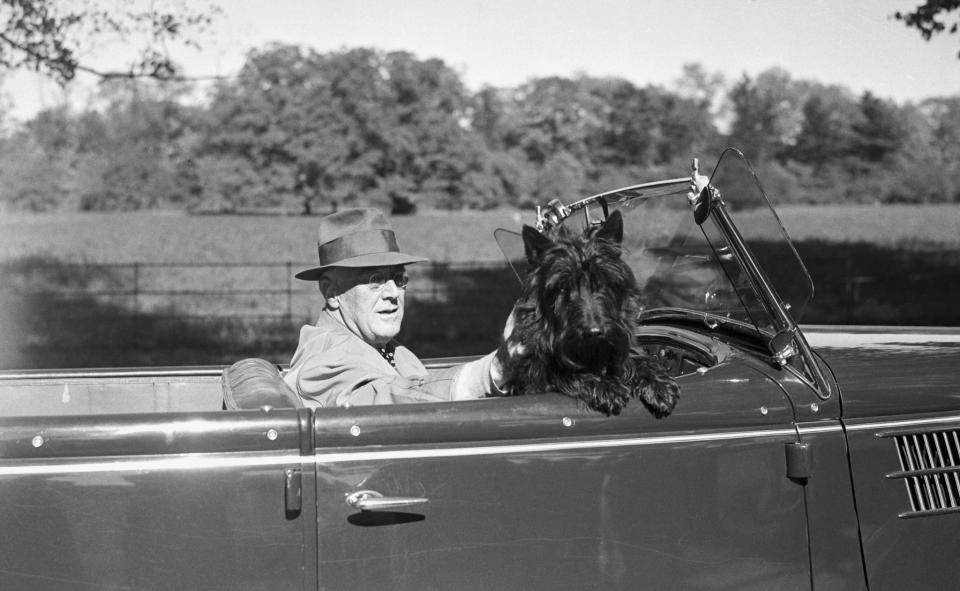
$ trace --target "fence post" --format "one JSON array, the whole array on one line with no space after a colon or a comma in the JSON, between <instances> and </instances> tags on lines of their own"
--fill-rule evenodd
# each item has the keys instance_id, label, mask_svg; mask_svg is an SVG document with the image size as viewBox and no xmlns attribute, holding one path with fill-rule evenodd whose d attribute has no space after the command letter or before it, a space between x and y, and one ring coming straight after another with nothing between
<instances>
[{"instance_id":1,"label":"fence post","mask_svg":"<svg viewBox=\"0 0 960 591\"><path fill-rule=\"evenodd\" d=\"M849 325L854 323L853 318L857 302L857 287L854 280L853 273L854 268L851 252L846 252L844 258L844 269L845 299L845 318L844 322Z\"/></svg>"},{"instance_id":2,"label":"fence post","mask_svg":"<svg viewBox=\"0 0 960 591\"><path fill-rule=\"evenodd\" d=\"M139 320L139 314L140 310L139 301L139 286L140 262L134 262L133 267L133 278L134 314L135 320Z\"/></svg>"},{"instance_id":3,"label":"fence post","mask_svg":"<svg viewBox=\"0 0 960 591\"><path fill-rule=\"evenodd\" d=\"M134 342L139 346L142 341L141 337L139 295L139 286L140 264L139 262L134 262L133 267L133 296L134 300L133 304L134 310L133 335Z\"/></svg>"},{"instance_id":4,"label":"fence post","mask_svg":"<svg viewBox=\"0 0 960 591\"><path fill-rule=\"evenodd\" d=\"M292 262L288 260L285 264L286 270L286 289L287 303L286 314L288 322L292 320L292 269Z\"/></svg>"}]
</instances>

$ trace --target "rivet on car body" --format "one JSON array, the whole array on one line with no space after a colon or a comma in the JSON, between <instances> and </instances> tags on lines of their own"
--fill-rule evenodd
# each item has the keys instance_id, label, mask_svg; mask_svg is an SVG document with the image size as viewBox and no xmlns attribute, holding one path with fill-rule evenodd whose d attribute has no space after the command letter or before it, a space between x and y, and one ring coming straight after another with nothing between
<instances>
[{"instance_id":1,"label":"rivet on car body","mask_svg":"<svg viewBox=\"0 0 960 591\"><path fill-rule=\"evenodd\" d=\"M352 436L359 436L361 432L361 428L357 425L352 425L349 431Z\"/></svg>"},{"instance_id":2,"label":"rivet on car body","mask_svg":"<svg viewBox=\"0 0 960 591\"><path fill-rule=\"evenodd\" d=\"M769 411L767 407L766 406L762 406L761 405L760 410L761 415L767 415Z\"/></svg>"},{"instance_id":3,"label":"rivet on car body","mask_svg":"<svg viewBox=\"0 0 960 591\"><path fill-rule=\"evenodd\" d=\"M697 369L696 367L696 372L702 375L706 373L710 369L706 367L698 367Z\"/></svg>"},{"instance_id":4,"label":"rivet on car body","mask_svg":"<svg viewBox=\"0 0 960 591\"><path fill-rule=\"evenodd\" d=\"M278 433L276 429L269 429L266 434L268 440L273 441L275 441L278 437Z\"/></svg>"},{"instance_id":5,"label":"rivet on car body","mask_svg":"<svg viewBox=\"0 0 960 591\"><path fill-rule=\"evenodd\" d=\"M811 403L810 408L811 411L815 413L816 413L819 411L819 407L818 403Z\"/></svg>"},{"instance_id":6,"label":"rivet on car body","mask_svg":"<svg viewBox=\"0 0 960 591\"><path fill-rule=\"evenodd\" d=\"M563 417L562 419L562 423L564 427L572 427L574 424L574 420L569 417Z\"/></svg>"},{"instance_id":7,"label":"rivet on car body","mask_svg":"<svg viewBox=\"0 0 960 591\"><path fill-rule=\"evenodd\" d=\"M37 436L33 437L32 442L33 447L37 448L41 447L44 443L45 442L44 438L40 435L35 435Z\"/></svg>"}]
</instances>

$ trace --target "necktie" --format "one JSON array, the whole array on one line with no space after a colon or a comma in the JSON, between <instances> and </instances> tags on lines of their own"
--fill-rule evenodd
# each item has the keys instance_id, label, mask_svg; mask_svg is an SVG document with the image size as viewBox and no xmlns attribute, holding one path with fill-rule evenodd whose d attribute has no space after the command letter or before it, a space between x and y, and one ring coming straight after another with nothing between
<instances>
[{"instance_id":1,"label":"necktie","mask_svg":"<svg viewBox=\"0 0 960 591\"><path fill-rule=\"evenodd\" d=\"M391 366L395 367L395 349L392 345L388 345L384 347L380 347L377 349L380 354Z\"/></svg>"}]
</instances>

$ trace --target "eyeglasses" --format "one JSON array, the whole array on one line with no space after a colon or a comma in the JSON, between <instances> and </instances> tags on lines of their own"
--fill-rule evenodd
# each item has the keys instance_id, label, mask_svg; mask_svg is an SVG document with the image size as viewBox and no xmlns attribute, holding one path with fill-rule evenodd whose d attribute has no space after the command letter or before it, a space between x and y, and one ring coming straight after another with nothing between
<instances>
[{"instance_id":1,"label":"eyeglasses","mask_svg":"<svg viewBox=\"0 0 960 591\"><path fill-rule=\"evenodd\" d=\"M390 272L379 271L372 274L367 281L367 286L371 289L379 291L383 289L388 281L392 280L399 289L404 289L409 282L409 278L404 270L388 271Z\"/></svg>"}]
</instances>

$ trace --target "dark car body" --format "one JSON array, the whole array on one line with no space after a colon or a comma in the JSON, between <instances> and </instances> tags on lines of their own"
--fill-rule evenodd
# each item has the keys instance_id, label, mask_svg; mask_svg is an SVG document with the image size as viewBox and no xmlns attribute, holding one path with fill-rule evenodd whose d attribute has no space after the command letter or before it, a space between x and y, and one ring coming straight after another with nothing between
<instances>
[{"instance_id":1,"label":"dark car body","mask_svg":"<svg viewBox=\"0 0 960 591\"><path fill-rule=\"evenodd\" d=\"M946 589L960 583L960 564L952 559L960 534L960 389L957 385L960 333L944 329L801 327L795 323L810 293L801 262L791 259L768 271L752 253L763 246L736 229L722 200L735 201L736 187L715 173L706 191L691 201L704 242L672 239L663 247L633 247L653 257L635 261L655 303L642 312L637 343L662 359L680 383L681 401L670 416L658 420L637 402L611 418L590 410L571 398L551 393L460 402L311 410L280 405L224 410L228 378L222 367L0 373L0 589ZM611 207L629 210L641 201L687 189L672 181L635 187L541 215L542 222ZM739 154L725 155L729 166L746 166ZM688 209L666 209L670 216L693 217ZM427 364L439 368L463 359L442 359Z\"/></svg>"}]
</instances>

